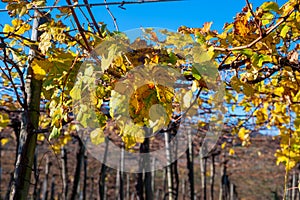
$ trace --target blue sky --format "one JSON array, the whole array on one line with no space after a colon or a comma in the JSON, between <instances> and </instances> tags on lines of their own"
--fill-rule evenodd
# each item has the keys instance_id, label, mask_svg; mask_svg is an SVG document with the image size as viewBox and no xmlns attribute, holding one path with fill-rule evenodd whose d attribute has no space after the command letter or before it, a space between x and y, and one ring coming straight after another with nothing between
<instances>
[{"instance_id":1,"label":"blue sky","mask_svg":"<svg viewBox=\"0 0 300 200\"><path fill-rule=\"evenodd\" d=\"M120 31L125 31L131 29L142 27L156 27L167 28L175 30L180 26L183 25L190 27L201 27L204 22L213 22L212 28L214 29L221 30L225 22L231 22L236 14L238 12L246 5L245 0L212 0L208 1L196 0L183 0L185 1L140 4L130 5L125 6L126 10L121 9L116 6L112 6L110 7L117 20ZM102 21L107 24L110 30L114 30L113 22L107 11L104 7L93 7L92 9L98 22ZM2 12L0 15L2 24L9 22L9 18L6 12ZM262 4L265 0L249 0L254 6L255 8ZM90 3L100 3L104 0L89 0ZM285 0L277 0L278 4L281 5L287 1ZM67 5L64 0L59 2L59 5ZM1 1L0 8L5 8L5 5ZM54 1L50 0L48 5L52 5ZM107 0L107 2L115 2L118 0ZM80 4L83 0L79 0ZM78 9L76 13L79 13Z\"/></svg>"},{"instance_id":2,"label":"blue sky","mask_svg":"<svg viewBox=\"0 0 300 200\"><path fill-rule=\"evenodd\" d=\"M212 28L214 29L221 30L225 22L231 22L238 11L239 13L246 4L244 0L212 0L208 1L196 0L184 0L186 1L172 2L153 3L130 5L126 5L126 10L122 10L116 6L111 8L111 10L114 14L117 20L120 30L123 31L134 28L145 27L158 27L167 28L175 30L180 26L183 25L190 27L201 27L204 22L213 22ZM104 18L109 25L110 28L113 29L113 24L111 19L104 8L101 8L98 19ZM253 4L255 8L262 4L265 0L249 0ZM281 5L287 1L284 0L277 0L278 4ZM90 2L98 2L94 0Z\"/></svg>"}]
</instances>

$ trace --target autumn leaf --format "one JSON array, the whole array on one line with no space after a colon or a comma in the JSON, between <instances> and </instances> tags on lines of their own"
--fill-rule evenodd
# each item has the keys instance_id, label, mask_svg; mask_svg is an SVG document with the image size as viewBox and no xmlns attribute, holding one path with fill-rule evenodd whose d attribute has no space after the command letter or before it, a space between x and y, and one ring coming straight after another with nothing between
<instances>
[{"instance_id":1,"label":"autumn leaf","mask_svg":"<svg viewBox=\"0 0 300 200\"><path fill-rule=\"evenodd\" d=\"M279 11L279 7L277 3L272 1L267 1L269 2L264 2L260 7L261 9L265 11L269 11L271 10L277 12Z\"/></svg>"},{"instance_id":2,"label":"autumn leaf","mask_svg":"<svg viewBox=\"0 0 300 200\"><path fill-rule=\"evenodd\" d=\"M52 63L51 63L47 60L42 60L34 59L32 63L32 67L34 75L34 77L38 80L42 80L46 75L49 69L53 66Z\"/></svg>"},{"instance_id":3,"label":"autumn leaf","mask_svg":"<svg viewBox=\"0 0 300 200\"><path fill-rule=\"evenodd\" d=\"M207 33L210 29L213 22L205 22L203 26L202 31L203 33Z\"/></svg>"},{"instance_id":4,"label":"autumn leaf","mask_svg":"<svg viewBox=\"0 0 300 200\"><path fill-rule=\"evenodd\" d=\"M229 152L229 156L230 154L231 156L235 154L235 152L233 148L230 148Z\"/></svg>"},{"instance_id":5,"label":"autumn leaf","mask_svg":"<svg viewBox=\"0 0 300 200\"><path fill-rule=\"evenodd\" d=\"M242 36L246 36L249 32L250 30L248 26L248 22L245 17L246 16L239 16L238 14L236 21L234 23L234 28L235 34Z\"/></svg>"},{"instance_id":6,"label":"autumn leaf","mask_svg":"<svg viewBox=\"0 0 300 200\"><path fill-rule=\"evenodd\" d=\"M90 135L90 139L92 143L92 144L97 145L103 143L105 140L105 138L102 128L97 128L91 132Z\"/></svg>"},{"instance_id":7,"label":"autumn leaf","mask_svg":"<svg viewBox=\"0 0 300 200\"><path fill-rule=\"evenodd\" d=\"M11 140L8 138L1 138L0 141L2 146L4 146Z\"/></svg>"},{"instance_id":8,"label":"autumn leaf","mask_svg":"<svg viewBox=\"0 0 300 200\"><path fill-rule=\"evenodd\" d=\"M0 131L8 125L10 121L9 116L7 113L1 113L0 111Z\"/></svg>"},{"instance_id":9,"label":"autumn leaf","mask_svg":"<svg viewBox=\"0 0 300 200\"><path fill-rule=\"evenodd\" d=\"M251 131L248 130L244 128L246 127L242 127L242 129L241 127L238 133L239 138L243 141L246 139L248 139L246 138L250 136L247 134Z\"/></svg>"}]
</instances>

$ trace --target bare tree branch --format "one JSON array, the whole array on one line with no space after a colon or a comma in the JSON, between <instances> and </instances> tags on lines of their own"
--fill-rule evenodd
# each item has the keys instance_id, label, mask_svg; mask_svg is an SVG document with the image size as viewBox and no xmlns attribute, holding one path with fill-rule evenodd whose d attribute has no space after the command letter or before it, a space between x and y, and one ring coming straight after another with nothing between
<instances>
[{"instance_id":1,"label":"bare tree branch","mask_svg":"<svg viewBox=\"0 0 300 200\"><path fill-rule=\"evenodd\" d=\"M17 88L12 78L11 73L11 69L10 71L9 67L7 63L7 60L6 49L4 49L4 54L3 61L6 68L8 72L7 74L2 68L0 68L5 77L7 78L12 85L14 92L16 96L17 100L23 108L24 106L24 102L22 102L19 94L17 90Z\"/></svg>"},{"instance_id":2,"label":"bare tree branch","mask_svg":"<svg viewBox=\"0 0 300 200\"><path fill-rule=\"evenodd\" d=\"M97 31L100 37L103 38L103 36L101 32L97 22L96 21L94 16L91 10L91 6L88 4L88 0L84 0L84 2L88 11L89 14L92 20L93 24Z\"/></svg>"},{"instance_id":3,"label":"bare tree branch","mask_svg":"<svg viewBox=\"0 0 300 200\"><path fill-rule=\"evenodd\" d=\"M263 31L261 27L261 23L257 18L254 12L253 11L253 10L250 3L249 4L249 0L246 0L247 6L250 11L251 14L254 19L254 21L259 30L261 38L263 35Z\"/></svg>"},{"instance_id":4,"label":"bare tree branch","mask_svg":"<svg viewBox=\"0 0 300 200\"><path fill-rule=\"evenodd\" d=\"M91 50L92 50L86 37L83 31L83 30L82 26L81 26L75 11L73 7L70 7L72 14L73 17L75 22L80 34L82 37L84 41L85 45L85 47L83 47L89 51L87 52L91 52ZM69 5L73 5L72 4L70 0L66 0L66 1Z\"/></svg>"},{"instance_id":5,"label":"bare tree branch","mask_svg":"<svg viewBox=\"0 0 300 200\"><path fill-rule=\"evenodd\" d=\"M116 19L113 14L110 10L108 4L107 6L107 2L108 1L104 0L105 6L107 10L113 21L114 25L116 29L116 31L119 31L118 25L117 24Z\"/></svg>"}]
</instances>

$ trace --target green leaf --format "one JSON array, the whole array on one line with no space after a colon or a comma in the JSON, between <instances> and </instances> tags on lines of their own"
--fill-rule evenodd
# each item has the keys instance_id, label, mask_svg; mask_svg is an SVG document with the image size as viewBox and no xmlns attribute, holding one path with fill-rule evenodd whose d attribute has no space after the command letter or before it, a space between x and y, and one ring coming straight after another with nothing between
<instances>
[{"instance_id":1,"label":"green leaf","mask_svg":"<svg viewBox=\"0 0 300 200\"><path fill-rule=\"evenodd\" d=\"M272 57L269 55L260 55L259 58L258 65L257 63L258 67L262 67L262 65L266 62L272 62Z\"/></svg>"},{"instance_id":2,"label":"green leaf","mask_svg":"<svg viewBox=\"0 0 300 200\"><path fill-rule=\"evenodd\" d=\"M52 130L49 136L49 140L54 139L52 138L57 138L60 134L61 130L61 126L60 128L58 128L55 126L53 126Z\"/></svg>"},{"instance_id":3,"label":"green leaf","mask_svg":"<svg viewBox=\"0 0 300 200\"><path fill-rule=\"evenodd\" d=\"M254 53L251 57L251 62L254 67L257 67L259 59L260 58L258 54L256 53Z\"/></svg>"},{"instance_id":4,"label":"green leaf","mask_svg":"<svg viewBox=\"0 0 300 200\"><path fill-rule=\"evenodd\" d=\"M70 92L70 95L73 100L80 100L81 98L81 89L82 83L81 81L77 81L75 85Z\"/></svg>"},{"instance_id":5,"label":"green leaf","mask_svg":"<svg viewBox=\"0 0 300 200\"><path fill-rule=\"evenodd\" d=\"M284 38L285 38L287 34L291 28L292 27L290 27L286 25L285 24L280 33L280 35L283 39Z\"/></svg>"},{"instance_id":6,"label":"green leaf","mask_svg":"<svg viewBox=\"0 0 300 200\"><path fill-rule=\"evenodd\" d=\"M201 78L201 76L197 69L194 67L192 69L192 75L196 80L200 80Z\"/></svg>"},{"instance_id":7,"label":"green leaf","mask_svg":"<svg viewBox=\"0 0 300 200\"><path fill-rule=\"evenodd\" d=\"M275 2L264 2L260 7L262 10L267 11L273 11L277 12L279 11L279 7L277 3Z\"/></svg>"},{"instance_id":8,"label":"green leaf","mask_svg":"<svg viewBox=\"0 0 300 200\"><path fill-rule=\"evenodd\" d=\"M275 16L271 13L265 13L262 17L262 25L266 25L270 23L274 17Z\"/></svg>"},{"instance_id":9,"label":"green leaf","mask_svg":"<svg viewBox=\"0 0 300 200\"><path fill-rule=\"evenodd\" d=\"M251 57L253 54L253 50L250 48L245 48L247 49L243 49L239 51L232 51L235 53L241 53L249 57Z\"/></svg>"}]
</instances>

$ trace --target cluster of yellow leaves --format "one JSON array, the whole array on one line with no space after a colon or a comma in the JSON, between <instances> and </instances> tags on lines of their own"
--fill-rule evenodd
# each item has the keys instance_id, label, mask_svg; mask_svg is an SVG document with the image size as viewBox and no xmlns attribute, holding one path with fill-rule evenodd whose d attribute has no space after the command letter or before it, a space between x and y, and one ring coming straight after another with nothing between
<instances>
[{"instance_id":1,"label":"cluster of yellow leaves","mask_svg":"<svg viewBox=\"0 0 300 200\"><path fill-rule=\"evenodd\" d=\"M9 115L6 113L4 113L0 112L0 131L2 131L2 129L6 127L9 123L10 122Z\"/></svg>"},{"instance_id":2,"label":"cluster of yellow leaves","mask_svg":"<svg viewBox=\"0 0 300 200\"><path fill-rule=\"evenodd\" d=\"M298 105L300 98L299 88L300 75L299 70L294 68L299 62L299 45L294 41L298 41L300 33L299 24L300 20L299 1L295 0L290 0L280 8L276 2L266 2L256 9L246 6L241 13L237 14L233 23L225 24L223 32L219 34L213 31L209 31L200 33L201 29L192 29L181 26L180 31L192 33L197 37L200 44L206 43L206 48L215 47L214 57L222 56L220 69L228 72L224 79L233 90L226 91L225 102L231 105L233 113L238 111L235 111L236 106L242 106L243 109L249 116L245 122L237 120L236 128L232 131L244 143L248 143L250 131L243 127L239 128L241 124L252 124L248 121L255 122L255 130L267 128L280 130L281 142L281 148L277 153L278 162L284 162L288 170L292 168L295 164L299 162L299 140L298 135L300 106ZM282 129L293 126L289 133ZM285 58L291 64L281 64ZM278 22L280 26L275 27ZM252 118L255 120L248 120Z\"/></svg>"},{"instance_id":3,"label":"cluster of yellow leaves","mask_svg":"<svg viewBox=\"0 0 300 200\"><path fill-rule=\"evenodd\" d=\"M239 35L243 37L247 36L250 31L250 24L248 20L249 16L248 14L248 16L244 14L239 14L236 18L236 19L234 23L234 28L235 34Z\"/></svg>"},{"instance_id":4,"label":"cluster of yellow leaves","mask_svg":"<svg viewBox=\"0 0 300 200\"><path fill-rule=\"evenodd\" d=\"M146 85L144 85L136 90L133 94L130 99L130 105L129 109L130 115L133 119L134 122L139 123L144 122L148 125L150 119L149 112L151 107L156 104L161 104L164 109L165 109L169 119L171 119L170 118L172 114L172 102L174 95L174 93L170 89L165 86L159 85L155 85L154 83L150 83ZM165 122L167 123L170 121L168 120Z\"/></svg>"},{"instance_id":5,"label":"cluster of yellow leaves","mask_svg":"<svg viewBox=\"0 0 300 200\"><path fill-rule=\"evenodd\" d=\"M39 27L39 31L43 32L40 37L39 42L39 48L43 54L46 54L50 47L53 45L53 41L56 41L61 44L66 43L70 44L69 43L71 42L67 40L67 36L65 32L69 30L69 28L64 25L61 21L55 22L56 21L51 21L51 22L43 24Z\"/></svg>"},{"instance_id":6,"label":"cluster of yellow leaves","mask_svg":"<svg viewBox=\"0 0 300 200\"><path fill-rule=\"evenodd\" d=\"M127 121L127 123L123 124L123 122L119 123L120 124L119 127L121 131L120 130L120 134L125 145L125 149L129 149L133 147L138 143L140 144L144 142L145 137L145 133L144 128L141 124L134 124L130 121ZM123 125L123 126L121 125L122 123Z\"/></svg>"},{"instance_id":7,"label":"cluster of yellow leaves","mask_svg":"<svg viewBox=\"0 0 300 200\"><path fill-rule=\"evenodd\" d=\"M8 25L10 24L5 24L3 29L3 32L7 33L5 34L8 35L11 33L18 34L16 35L21 35L25 33L25 32L30 30L31 28L31 26L22 20L17 18L12 20L12 26Z\"/></svg>"},{"instance_id":8,"label":"cluster of yellow leaves","mask_svg":"<svg viewBox=\"0 0 300 200\"><path fill-rule=\"evenodd\" d=\"M296 165L300 160L300 134L300 130L296 131L282 127L280 133L281 140L280 149L277 150L275 155L277 158L277 165L281 163L284 163L286 167L287 172L288 171L295 167Z\"/></svg>"},{"instance_id":9,"label":"cluster of yellow leaves","mask_svg":"<svg viewBox=\"0 0 300 200\"><path fill-rule=\"evenodd\" d=\"M64 135L62 135L51 144L51 147L55 153L59 153L62 147L66 145L68 142L72 140L72 136L67 132L65 132Z\"/></svg>"},{"instance_id":10,"label":"cluster of yellow leaves","mask_svg":"<svg viewBox=\"0 0 300 200\"><path fill-rule=\"evenodd\" d=\"M90 139L93 144L96 145L103 143L105 141L105 137L103 131L103 129L101 128L97 128L91 132L90 135Z\"/></svg>"}]
</instances>

